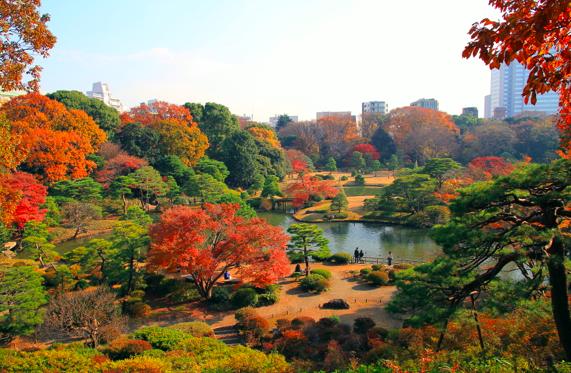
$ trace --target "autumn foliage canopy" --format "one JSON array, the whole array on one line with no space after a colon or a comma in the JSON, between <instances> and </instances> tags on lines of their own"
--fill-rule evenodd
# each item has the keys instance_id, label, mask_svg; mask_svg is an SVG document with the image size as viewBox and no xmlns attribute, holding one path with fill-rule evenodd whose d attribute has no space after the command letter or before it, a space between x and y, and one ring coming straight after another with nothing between
<instances>
[{"instance_id":1,"label":"autumn foliage canopy","mask_svg":"<svg viewBox=\"0 0 571 373\"><path fill-rule=\"evenodd\" d=\"M95 168L96 164L88 159L88 155L95 153L99 147L106 139L106 135L84 111L74 109L68 110L63 104L36 93L32 93L22 96L16 97L1 107L0 111L11 124L10 129L10 135L18 140L18 144L13 149L21 160L26 169L31 170L42 179L50 182L71 178L79 178L86 177L91 170Z\"/></svg>"},{"instance_id":2,"label":"autumn foliage canopy","mask_svg":"<svg viewBox=\"0 0 571 373\"><path fill-rule=\"evenodd\" d=\"M0 175L0 221L7 226L15 225L18 229L22 229L28 221L43 221L46 210L40 207L45 202L47 194L47 188L40 183L33 175L22 172L18 172L11 174Z\"/></svg>"},{"instance_id":3,"label":"autumn foliage canopy","mask_svg":"<svg viewBox=\"0 0 571 373\"><path fill-rule=\"evenodd\" d=\"M560 99L560 116L558 124L561 134L561 143L564 155L570 156L571 144L571 53L569 47L571 43L571 12L568 0L489 0L490 5L498 9L502 14L501 21L493 21L487 18L473 25L469 32L472 41L467 45L462 56L468 58L477 56L492 68L499 68L503 62L508 64L514 61L521 63L530 71L522 94L526 103L535 104L538 95L551 91L559 92Z\"/></svg>"},{"instance_id":4,"label":"autumn foliage canopy","mask_svg":"<svg viewBox=\"0 0 571 373\"><path fill-rule=\"evenodd\" d=\"M150 227L150 235L152 242L148 257L148 264L152 268L191 276L202 296L206 298L210 297L212 288L216 282L226 271L233 270L241 280L251 282L257 285L265 285L275 283L279 278L288 274L289 264L285 249L289 237L278 227L272 226L261 218L246 219L237 215L239 204L207 204L200 209L184 206L176 206L164 212L159 222Z\"/></svg>"},{"instance_id":5,"label":"autumn foliage canopy","mask_svg":"<svg viewBox=\"0 0 571 373\"><path fill-rule=\"evenodd\" d=\"M161 137L161 150L165 153L178 156L186 165L193 166L202 158L209 144L206 135L202 132L194 121L189 110L183 106L171 104L164 102L158 101L150 104L142 104L121 115L121 120L123 125L133 123L137 123L151 128Z\"/></svg>"},{"instance_id":6,"label":"autumn foliage canopy","mask_svg":"<svg viewBox=\"0 0 571 373\"><path fill-rule=\"evenodd\" d=\"M307 174L302 176L299 180L291 184L287 187L286 194L293 198L293 204L296 208L302 206L312 198L316 197L320 199L336 197L335 196L340 192L335 186L333 181L329 180L323 180Z\"/></svg>"}]
</instances>

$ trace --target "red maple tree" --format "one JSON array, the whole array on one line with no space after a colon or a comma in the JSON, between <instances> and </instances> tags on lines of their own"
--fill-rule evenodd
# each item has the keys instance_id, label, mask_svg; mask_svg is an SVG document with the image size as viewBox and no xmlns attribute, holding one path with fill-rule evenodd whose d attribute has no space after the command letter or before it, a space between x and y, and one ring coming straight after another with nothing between
<instances>
[{"instance_id":1,"label":"red maple tree","mask_svg":"<svg viewBox=\"0 0 571 373\"><path fill-rule=\"evenodd\" d=\"M313 197L317 197L321 199L326 198L333 198L340 192L335 186L333 181L327 180L323 180L311 175L303 175L299 180L289 185L286 190L287 195L293 198L292 204L296 207L301 207Z\"/></svg>"},{"instance_id":2,"label":"red maple tree","mask_svg":"<svg viewBox=\"0 0 571 373\"><path fill-rule=\"evenodd\" d=\"M363 154L370 154L371 158L371 159L376 160L380 159L380 154L378 150L374 146L370 144L363 143L356 145L353 149L353 151L355 151L359 152Z\"/></svg>"},{"instance_id":3,"label":"red maple tree","mask_svg":"<svg viewBox=\"0 0 571 373\"><path fill-rule=\"evenodd\" d=\"M96 180L101 183L106 187L110 185L116 177L126 175L148 164L146 160L130 155L124 152L120 152L115 156L107 161L102 169L97 172L96 176Z\"/></svg>"},{"instance_id":4,"label":"red maple tree","mask_svg":"<svg viewBox=\"0 0 571 373\"><path fill-rule=\"evenodd\" d=\"M495 156L489 156L487 157L479 157L475 158L469 163L467 172L473 180L489 180L496 176L502 176L510 174L515 168L511 163L507 162L504 158Z\"/></svg>"},{"instance_id":5,"label":"red maple tree","mask_svg":"<svg viewBox=\"0 0 571 373\"><path fill-rule=\"evenodd\" d=\"M551 91L559 92L560 99L560 112L558 124L561 134L562 156L571 157L571 53L569 47L571 43L571 14L569 0L489 0L489 4L501 11L501 20L495 21L485 18L471 27L469 33L472 40L463 51L463 57L468 58L477 56L492 68L499 68L502 63L509 64L514 61L521 63L530 71L522 93L525 102L535 104L538 95Z\"/></svg>"},{"instance_id":6,"label":"red maple tree","mask_svg":"<svg viewBox=\"0 0 571 373\"><path fill-rule=\"evenodd\" d=\"M46 211L40 207L45 202L47 194L47 188L39 182L33 175L22 172L17 172L12 174L7 174L0 176L0 200L2 222L8 226L14 225L18 229L23 229L26 223L30 221L43 221Z\"/></svg>"},{"instance_id":7,"label":"red maple tree","mask_svg":"<svg viewBox=\"0 0 571 373\"><path fill-rule=\"evenodd\" d=\"M239 204L206 204L200 209L184 206L176 206L164 212L159 221L150 228L151 246L148 257L149 268L190 276L201 296L207 299L211 297L213 287L226 271L233 270L242 281L248 281L258 285L265 285L273 283L289 273L289 262L285 249L289 238L281 228L272 226L260 218L246 219L237 215Z\"/></svg>"}]
</instances>

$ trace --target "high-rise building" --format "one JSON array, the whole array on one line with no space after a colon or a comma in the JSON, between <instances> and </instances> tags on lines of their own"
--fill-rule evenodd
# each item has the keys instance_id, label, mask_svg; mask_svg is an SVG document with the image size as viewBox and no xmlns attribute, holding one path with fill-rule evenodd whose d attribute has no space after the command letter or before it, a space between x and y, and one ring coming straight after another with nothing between
<instances>
[{"instance_id":1,"label":"high-rise building","mask_svg":"<svg viewBox=\"0 0 571 373\"><path fill-rule=\"evenodd\" d=\"M352 115L351 111L343 111L337 112L328 111L324 112L317 112L316 115L316 119L319 120L323 118L330 117L334 117L339 118L348 119L356 123L356 116Z\"/></svg>"},{"instance_id":2,"label":"high-rise building","mask_svg":"<svg viewBox=\"0 0 571 373\"><path fill-rule=\"evenodd\" d=\"M387 114L388 112L388 104L384 101L370 101L368 102L363 102L362 105L362 114L364 115L367 113L376 113Z\"/></svg>"},{"instance_id":3,"label":"high-rise building","mask_svg":"<svg viewBox=\"0 0 571 373\"><path fill-rule=\"evenodd\" d=\"M426 108L435 110L439 110L439 104L437 100L433 98L428 99L423 98L411 103L410 106L413 106Z\"/></svg>"},{"instance_id":4,"label":"high-rise building","mask_svg":"<svg viewBox=\"0 0 571 373\"><path fill-rule=\"evenodd\" d=\"M466 107L462 109L462 115L468 116L472 116L476 118L478 118L478 108L476 107Z\"/></svg>"},{"instance_id":5,"label":"high-rise building","mask_svg":"<svg viewBox=\"0 0 571 373\"><path fill-rule=\"evenodd\" d=\"M269 118L269 122L272 126L276 127L277 124L280 116L283 115L287 115L293 123L298 121L298 116L291 115L287 114L277 114Z\"/></svg>"},{"instance_id":6,"label":"high-rise building","mask_svg":"<svg viewBox=\"0 0 571 373\"><path fill-rule=\"evenodd\" d=\"M491 78L489 106L485 113L485 118L497 117L497 114L505 114L506 117L512 117L523 112L529 111L534 112L542 112L548 115L554 114L558 112L559 104L559 95L555 92L549 92L545 94L537 96L537 101L535 105L530 104L532 103L525 104L522 95L523 89L526 83L529 73L523 65L514 61L510 65L502 64L500 68L491 71ZM496 108L503 108L506 110L496 110Z\"/></svg>"},{"instance_id":7,"label":"high-rise building","mask_svg":"<svg viewBox=\"0 0 571 373\"><path fill-rule=\"evenodd\" d=\"M491 100L491 95L487 95L485 96L484 111L484 118L490 118L492 117Z\"/></svg>"},{"instance_id":8,"label":"high-rise building","mask_svg":"<svg viewBox=\"0 0 571 373\"><path fill-rule=\"evenodd\" d=\"M124 112L123 106L120 100L112 97L107 83L97 82L92 84L92 90L86 92L87 96L89 97L98 99L102 101L107 105L114 108L120 112Z\"/></svg>"}]
</instances>

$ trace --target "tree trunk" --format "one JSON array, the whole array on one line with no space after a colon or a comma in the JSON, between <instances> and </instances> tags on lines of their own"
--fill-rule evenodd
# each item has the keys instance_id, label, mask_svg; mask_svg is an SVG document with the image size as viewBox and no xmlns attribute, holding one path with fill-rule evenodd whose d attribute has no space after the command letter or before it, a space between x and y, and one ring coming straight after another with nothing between
<instances>
[{"instance_id":1,"label":"tree trunk","mask_svg":"<svg viewBox=\"0 0 571 373\"><path fill-rule=\"evenodd\" d=\"M75 240L80 232L81 228L81 225L78 225L72 238L74 240Z\"/></svg>"},{"instance_id":2,"label":"tree trunk","mask_svg":"<svg viewBox=\"0 0 571 373\"><path fill-rule=\"evenodd\" d=\"M309 274L309 258L308 253L306 249L304 249L304 256L305 268L305 272L306 278Z\"/></svg>"},{"instance_id":3,"label":"tree trunk","mask_svg":"<svg viewBox=\"0 0 571 373\"><path fill-rule=\"evenodd\" d=\"M560 237L555 236L548 251L550 255L547 262L549 273L549 279L551 287L551 297L552 311L560 342L566 354L566 360L571 361L571 319L569 307L566 269L564 265L564 247Z\"/></svg>"}]
</instances>

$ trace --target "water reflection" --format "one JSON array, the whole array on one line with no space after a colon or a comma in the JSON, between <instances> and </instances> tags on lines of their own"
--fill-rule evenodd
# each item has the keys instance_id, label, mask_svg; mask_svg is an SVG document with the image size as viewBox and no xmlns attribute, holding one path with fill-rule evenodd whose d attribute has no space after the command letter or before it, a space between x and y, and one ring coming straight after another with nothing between
<instances>
[{"instance_id":1,"label":"water reflection","mask_svg":"<svg viewBox=\"0 0 571 373\"><path fill-rule=\"evenodd\" d=\"M440 248L428 237L428 231L408 228L399 226L391 226L368 223L352 223L335 222L331 223L319 223L318 225L324 231L324 235L330 240L329 246L332 252L344 251L352 253L357 246L363 250L366 256L385 257L390 250L395 258L403 258L421 260L433 258L440 252ZM258 214L274 225L280 226L285 229L295 222L289 215L269 212L263 212Z\"/></svg>"}]
</instances>

